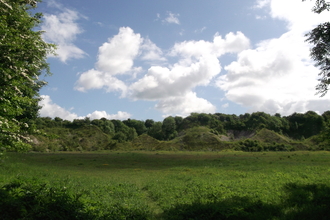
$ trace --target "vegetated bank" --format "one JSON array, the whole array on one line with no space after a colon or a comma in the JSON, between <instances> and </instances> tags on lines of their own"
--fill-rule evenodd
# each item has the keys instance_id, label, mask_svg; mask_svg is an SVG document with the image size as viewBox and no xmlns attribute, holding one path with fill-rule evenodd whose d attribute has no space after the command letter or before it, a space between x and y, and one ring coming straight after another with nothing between
<instances>
[{"instance_id":1,"label":"vegetated bank","mask_svg":"<svg viewBox=\"0 0 330 220\"><path fill-rule=\"evenodd\" d=\"M320 115L312 111L304 113L297 113L283 117L279 114L271 115L261 112L236 116L219 113L212 114L198 113L193 113L186 118L169 116L161 122L156 122L150 119L144 121L132 119L122 120L110 120L105 118L92 120L88 118L69 121L58 118L40 117L33 121L41 132L37 135L32 136L33 142L33 151L84 151L107 150L202 150L217 151L227 149L245 151L282 151L305 150L329 150L329 135L330 110Z\"/></svg>"}]
</instances>

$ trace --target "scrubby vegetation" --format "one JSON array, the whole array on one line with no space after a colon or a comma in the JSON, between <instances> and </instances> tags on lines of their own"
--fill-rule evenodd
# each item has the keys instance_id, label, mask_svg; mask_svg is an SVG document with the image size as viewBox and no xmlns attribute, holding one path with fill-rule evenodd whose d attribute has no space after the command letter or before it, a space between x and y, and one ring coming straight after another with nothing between
<instances>
[{"instance_id":1,"label":"scrubby vegetation","mask_svg":"<svg viewBox=\"0 0 330 220\"><path fill-rule=\"evenodd\" d=\"M123 121L117 120L109 120L105 118L92 120L88 118L69 121L59 118L39 117L33 122L41 133L33 136L33 151L84 151L107 150L175 150L217 150L229 149L247 151L319 150L328 149L329 129L327 125L330 123L330 112L326 112L322 115L309 111L303 114L297 113L283 117L279 114L271 115L261 112L236 116L219 113L212 114L198 113L193 113L186 118L169 116L161 122L156 122L151 119L145 121L129 119Z\"/></svg>"}]
</instances>

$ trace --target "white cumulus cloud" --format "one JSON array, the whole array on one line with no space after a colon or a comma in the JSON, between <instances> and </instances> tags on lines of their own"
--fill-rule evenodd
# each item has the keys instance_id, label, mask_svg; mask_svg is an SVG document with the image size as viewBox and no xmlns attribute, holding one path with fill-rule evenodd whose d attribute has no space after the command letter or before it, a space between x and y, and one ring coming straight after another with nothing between
<instances>
[{"instance_id":1,"label":"white cumulus cloud","mask_svg":"<svg viewBox=\"0 0 330 220\"><path fill-rule=\"evenodd\" d=\"M224 38L217 33L214 37L213 41L185 41L174 45L166 55L162 50L148 38L143 38L128 27L123 27L119 29L119 33L111 38L99 48L98 60L95 66L95 68L82 73L76 83L75 89L79 91L85 92L91 89L104 89L108 92L121 91L121 97L131 98L135 100L150 100L159 102L155 108L167 114L185 114L189 115L191 111L198 112L214 112L216 107L208 101L197 96L192 90L198 86L206 86L221 72L221 66L218 58L226 53L237 53L250 47L250 41L241 32L233 33L228 33ZM143 72L144 75L132 82L132 78L129 81L119 80L118 76L124 74L130 74L135 79L137 73ZM148 64L153 62L146 72L140 67L135 67L133 62L137 59ZM171 59L178 59L173 64L169 64L167 57Z\"/></svg>"},{"instance_id":2,"label":"white cumulus cloud","mask_svg":"<svg viewBox=\"0 0 330 220\"><path fill-rule=\"evenodd\" d=\"M255 49L251 49L245 50L239 53L236 60L224 68L228 72L217 79L217 85L226 92L227 99L247 107L252 111L263 111L271 113L280 113L284 115L311 110L322 112L329 109L330 99L315 97L315 87L318 83L317 78L319 70L314 67L309 55L309 50L310 46L305 41L304 34L320 22L324 21L324 17L320 16L316 21L311 9L312 5L296 1L273 0L271 1L258 1L261 8L262 7L270 6L270 15L275 19L282 19L288 22L288 31L277 38L265 40L257 44Z\"/></svg>"},{"instance_id":3,"label":"white cumulus cloud","mask_svg":"<svg viewBox=\"0 0 330 220\"><path fill-rule=\"evenodd\" d=\"M54 104L49 95L41 95L42 100L39 102L39 106L43 107L39 110L40 117L50 117L52 118L59 117L63 119L72 121L74 119L78 118L78 115L74 113L72 113L64 108L63 108L55 103Z\"/></svg>"},{"instance_id":4,"label":"white cumulus cloud","mask_svg":"<svg viewBox=\"0 0 330 220\"><path fill-rule=\"evenodd\" d=\"M105 88L107 92L116 91L121 91L121 95L125 96L127 88L127 85L122 81L117 78L116 79L116 75L126 74L130 73L133 75L137 72L141 71L141 68L133 68L134 60L139 53L141 45L143 40L139 34L135 34L131 28L127 27L121 27L118 34L111 38L99 48L98 60L96 64L94 69L89 70L81 74L76 84L75 89L79 91L85 92L91 89L98 89Z\"/></svg>"},{"instance_id":5,"label":"white cumulus cloud","mask_svg":"<svg viewBox=\"0 0 330 220\"><path fill-rule=\"evenodd\" d=\"M76 83L75 89L84 92L91 89L100 89L104 88L107 92L120 91L122 97L126 96L128 84L117 78L118 75L129 74L135 78L136 74L142 71L142 67L134 67L134 61L138 56L141 60L148 61L167 61L163 56L163 52L149 39L144 39L138 34L128 27L123 27L119 29L119 33L111 38L101 46L99 48L98 60L95 65L95 68L82 73Z\"/></svg>"},{"instance_id":6,"label":"white cumulus cloud","mask_svg":"<svg viewBox=\"0 0 330 220\"><path fill-rule=\"evenodd\" d=\"M202 113L215 113L216 111L216 107L211 103L205 99L197 97L196 93L192 92L187 92L187 93L181 96L176 97L172 97L160 100L158 104L156 104L156 109L160 110L162 112L166 115L176 115L187 116L191 113L193 112Z\"/></svg>"},{"instance_id":7,"label":"white cumulus cloud","mask_svg":"<svg viewBox=\"0 0 330 220\"><path fill-rule=\"evenodd\" d=\"M73 43L76 39L77 35L83 32L83 30L76 21L82 17L75 11L68 9L62 9L62 12L58 14L44 14L44 21L41 26L41 29L46 32L43 33L43 37L46 42L54 43L58 46L56 52L58 56L57 56L62 62L66 62L69 59L78 59L83 57L87 54L83 50L79 48Z\"/></svg>"},{"instance_id":8,"label":"white cumulus cloud","mask_svg":"<svg viewBox=\"0 0 330 220\"><path fill-rule=\"evenodd\" d=\"M122 96L125 96L127 89L127 87L125 83L117 78L106 72L99 71L94 69L92 69L88 71L81 74L77 82L76 83L75 89L82 92L86 92L87 90L94 89L100 89L104 88L108 92L117 91L121 92Z\"/></svg>"},{"instance_id":9,"label":"white cumulus cloud","mask_svg":"<svg viewBox=\"0 0 330 220\"><path fill-rule=\"evenodd\" d=\"M59 117L65 120L73 121L75 119L82 119L86 117L88 117L91 119L99 119L103 118L112 119L124 120L130 118L131 114L126 112L120 111L119 111L115 114L109 114L105 111L95 111L92 113L88 114L85 116L79 116L53 102L50 97L50 96L46 95L42 95L41 98L43 99L39 102L39 106L43 107L39 110L40 117L50 117L52 118Z\"/></svg>"},{"instance_id":10,"label":"white cumulus cloud","mask_svg":"<svg viewBox=\"0 0 330 220\"><path fill-rule=\"evenodd\" d=\"M150 61L164 61L168 60L163 56L163 53L161 49L149 39L145 39L143 42L142 46L141 44L142 55L141 59L143 60Z\"/></svg>"},{"instance_id":11,"label":"white cumulus cloud","mask_svg":"<svg viewBox=\"0 0 330 220\"><path fill-rule=\"evenodd\" d=\"M103 118L110 119L125 120L131 117L131 114L130 114L126 112L118 111L117 114L109 114L105 111L95 111L92 113L86 116L93 120L94 119L99 119Z\"/></svg>"},{"instance_id":12,"label":"white cumulus cloud","mask_svg":"<svg viewBox=\"0 0 330 220\"><path fill-rule=\"evenodd\" d=\"M236 53L248 48L251 42L240 32L232 33L227 34L224 39L219 34L215 34L213 42L203 41L186 41L175 44L169 53L169 56L178 58L178 62L172 65L166 66L154 66L150 67L144 77L133 83L130 87L131 96L136 99L160 101L156 106L156 108L167 114L181 112L181 115L189 115L190 112L206 112L211 113L215 111L215 106L206 100L197 97L197 94L192 92L195 87L200 86L207 86L215 76L219 74L221 70L221 66L218 58L225 53Z\"/></svg>"},{"instance_id":13,"label":"white cumulus cloud","mask_svg":"<svg viewBox=\"0 0 330 220\"><path fill-rule=\"evenodd\" d=\"M186 60L182 60L182 62L175 64L172 68L158 66L154 66L149 69L147 74L142 78L130 86L132 92L132 96L137 99L156 100L160 99L165 98L175 97L184 95L188 92L195 87L199 85L207 85L213 77L219 73L221 69L220 63L215 57L209 56L204 56L199 58L197 62L191 62Z\"/></svg>"},{"instance_id":14,"label":"white cumulus cloud","mask_svg":"<svg viewBox=\"0 0 330 220\"><path fill-rule=\"evenodd\" d=\"M119 29L119 33L112 38L111 38L99 48L98 62L96 64L97 69L106 72L111 75L124 74L131 70L134 63L133 60L137 56L139 52L140 46L143 40L139 34L135 34L131 28L127 27L123 27Z\"/></svg>"}]
</instances>

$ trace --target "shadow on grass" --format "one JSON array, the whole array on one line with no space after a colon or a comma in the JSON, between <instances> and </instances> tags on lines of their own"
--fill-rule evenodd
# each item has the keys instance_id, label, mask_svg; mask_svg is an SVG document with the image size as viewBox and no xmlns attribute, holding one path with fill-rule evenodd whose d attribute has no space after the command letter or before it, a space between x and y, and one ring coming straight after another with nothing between
<instances>
[{"instance_id":1,"label":"shadow on grass","mask_svg":"<svg viewBox=\"0 0 330 220\"><path fill-rule=\"evenodd\" d=\"M167 220L219 220L223 219L234 220L255 220L276 219L291 220L295 219L304 220L326 220L330 219L330 187L320 184L305 185L292 183L284 185L285 196L283 199L281 204L266 204L259 200L254 200L248 197L234 197L210 203L203 203L196 201L191 204L180 204L170 209L164 211L162 218Z\"/></svg>"},{"instance_id":2,"label":"shadow on grass","mask_svg":"<svg viewBox=\"0 0 330 220\"><path fill-rule=\"evenodd\" d=\"M83 198L83 194L74 194L62 187L53 187L46 183L40 182L35 179L18 179L0 188L0 220L14 220L18 219L27 220L94 220L109 220L132 219L141 220L148 219L150 215L149 210L144 210L124 207L120 204L115 204L111 207L101 207L100 203Z\"/></svg>"},{"instance_id":3,"label":"shadow on grass","mask_svg":"<svg viewBox=\"0 0 330 220\"><path fill-rule=\"evenodd\" d=\"M286 218L284 219L306 219L310 220L314 219L321 220L330 219L330 187L326 185L322 184L309 184L307 185L291 183L285 185L284 189L287 194L282 206L283 214Z\"/></svg>"}]
</instances>

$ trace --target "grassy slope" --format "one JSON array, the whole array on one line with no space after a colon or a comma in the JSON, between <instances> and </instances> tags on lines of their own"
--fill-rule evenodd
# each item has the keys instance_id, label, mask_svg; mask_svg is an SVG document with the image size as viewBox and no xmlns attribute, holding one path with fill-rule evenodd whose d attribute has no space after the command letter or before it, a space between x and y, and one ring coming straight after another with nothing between
<instances>
[{"instance_id":1,"label":"grassy slope","mask_svg":"<svg viewBox=\"0 0 330 220\"><path fill-rule=\"evenodd\" d=\"M174 143L172 144L177 144L180 146L180 150L221 150L226 149L231 147L231 143L224 141L222 141L220 136L213 133L212 133L210 129L206 127L194 127L186 130L178 137L170 142Z\"/></svg>"},{"instance_id":2,"label":"grassy slope","mask_svg":"<svg viewBox=\"0 0 330 220\"><path fill-rule=\"evenodd\" d=\"M271 131L267 129L263 129L259 131L250 139L255 140L256 140L267 143L280 143L287 144L293 141L289 138L279 134L273 131Z\"/></svg>"},{"instance_id":3,"label":"grassy slope","mask_svg":"<svg viewBox=\"0 0 330 220\"><path fill-rule=\"evenodd\" d=\"M59 127L49 128L42 131L47 134L47 136L41 135L34 136L32 139L34 140L33 149L35 151L65 151L72 150L76 151L87 150L101 150L108 149L111 142L111 137L103 132L96 126L90 125L92 126L88 126L77 128L63 128Z\"/></svg>"}]
</instances>

